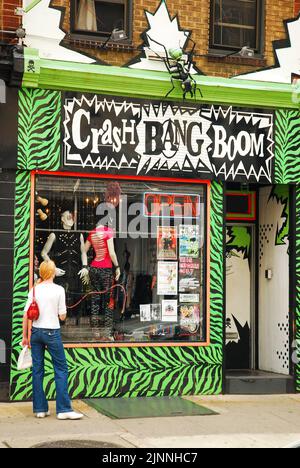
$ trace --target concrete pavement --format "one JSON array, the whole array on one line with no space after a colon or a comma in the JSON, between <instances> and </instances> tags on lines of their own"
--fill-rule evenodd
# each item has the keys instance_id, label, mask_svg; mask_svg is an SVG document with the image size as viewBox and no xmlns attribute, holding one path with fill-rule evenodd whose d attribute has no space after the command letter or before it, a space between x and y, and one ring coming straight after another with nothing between
<instances>
[{"instance_id":1,"label":"concrete pavement","mask_svg":"<svg viewBox=\"0 0 300 468\"><path fill-rule=\"evenodd\" d=\"M116 444L125 448L226 448L281 448L300 441L300 395L260 396L254 396L189 397L189 400L207 407L220 414L213 416L206 416L113 420L98 413L81 401L74 402L74 408L86 414L84 420L76 422L68 421L57 421L55 417L55 407L52 402L50 405L53 415L45 420L37 420L32 417L31 403L0 404L0 448L28 448L38 444L63 440L86 440L110 443Z\"/></svg>"}]
</instances>

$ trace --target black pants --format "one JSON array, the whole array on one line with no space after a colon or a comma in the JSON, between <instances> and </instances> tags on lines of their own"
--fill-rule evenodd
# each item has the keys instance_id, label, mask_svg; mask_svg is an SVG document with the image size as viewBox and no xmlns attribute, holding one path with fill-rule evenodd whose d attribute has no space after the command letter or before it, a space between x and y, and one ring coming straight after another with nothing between
<instances>
[{"instance_id":1,"label":"black pants","mask_svg":"<svg viewBox=\"0 0 300 468\"><path fill-rule=\"evenodd\" d=\"M103 294L99 294L92 295L91 306L91 324L92 328L101 328L101 319L104 315L104 336L109 337L113 335L113 310L109 306L112 291L110 290ZM112 269L106 269L90 267L90 278L92 286L93 291L97 291L101 292L107 290L113 286L114 278Z\"/></svg>"}]
</instances>

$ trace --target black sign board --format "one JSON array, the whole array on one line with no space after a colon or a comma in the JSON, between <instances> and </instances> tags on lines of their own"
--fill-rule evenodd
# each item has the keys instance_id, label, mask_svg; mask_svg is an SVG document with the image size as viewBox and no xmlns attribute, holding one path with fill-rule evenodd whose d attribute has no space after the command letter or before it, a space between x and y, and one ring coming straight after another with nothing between
<instances>
[{"instance_id":1,"label":"black sign board","mask_svg":"<svg viewBox=\"0 0 300 468\"><path fill-rule=\"evenodd\" d=\"M167 177L213 179L250 183L271 183L273 178L274 152L274 116L272 111L241 110L236 108L186 103L159 102L117 97L105 97L94 95L76 95L66 92L63 113L63 170L82 172Z\"/></svg>"}]
</instances>

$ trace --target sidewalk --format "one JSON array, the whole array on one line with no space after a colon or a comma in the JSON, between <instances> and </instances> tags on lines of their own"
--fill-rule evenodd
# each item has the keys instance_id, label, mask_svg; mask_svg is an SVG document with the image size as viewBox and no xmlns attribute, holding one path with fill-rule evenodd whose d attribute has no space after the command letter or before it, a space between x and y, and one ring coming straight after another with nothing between
<instances>
[{"instance_id":1,"label":"sidewalk","mask_svg":"<svg viewBox=\"0 0 300 468\"><path fill-rule=\"evenodd\" d=\"M74 402L74 409L85 413L85 419L79 422L65 421L57 421L55 417L55 406L51 403L52 416L43 421L32 418L31 404L27 403L0 404L0 448L28 448L41 443L63 440L85 440L111 443L127 448L210 448L281 448L300 441L300 395L250 397L248 396L192 397L187 399L216 411L220 415L214 416L159 418L127 420L112 420L94 410L81 401Z\"/></svg>"}]
</instances>

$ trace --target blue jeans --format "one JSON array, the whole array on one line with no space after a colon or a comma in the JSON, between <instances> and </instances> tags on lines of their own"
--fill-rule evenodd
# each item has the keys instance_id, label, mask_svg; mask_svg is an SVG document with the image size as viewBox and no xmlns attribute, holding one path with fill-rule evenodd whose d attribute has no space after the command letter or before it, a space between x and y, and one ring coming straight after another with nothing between
<instances>
[{"instance_id":1,"label":"blue jeans","mask_svg":"<svg viewBox=\"0 0 300 468\"><path fill-rule=\"evenodd\" d=\"M56 409L57 413L64 413L72 411L71 402L68 392L68 368L61 336L60 330L44 329L32 328L31 342L31 346L33 366L32 370L33 384L33 413L48 412L49 409L43 386L44 376L45 372L44 367L44 362L46 348L51 356L54 369L57 396L56 401Z\"/></svg>"}]
</instances>

